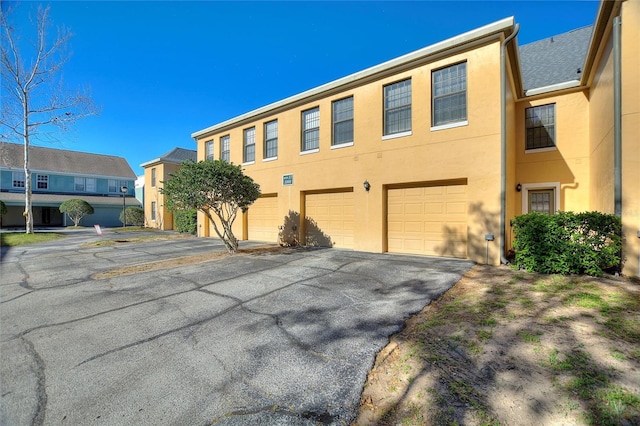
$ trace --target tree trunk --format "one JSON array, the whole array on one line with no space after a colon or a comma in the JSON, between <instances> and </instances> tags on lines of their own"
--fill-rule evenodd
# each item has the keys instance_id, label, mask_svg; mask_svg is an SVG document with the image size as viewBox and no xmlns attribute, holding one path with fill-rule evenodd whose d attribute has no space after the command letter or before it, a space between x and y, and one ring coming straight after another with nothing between
<instances>
[{"instance_id":1,"label":"tree trunk","mask_svg":"<svg viewBox=\"0 0 640 426\"><path fill-rule=\"evenodd\" d=\"M29 164L29 126L28 99L28 93L23 91L23 119L24 133L23 131L24 139L24 162L25 196L25 208L24 212L25 220L25 230L26 234L34 234L32 204L32 182Z\"/></svg>"}]
</instances>

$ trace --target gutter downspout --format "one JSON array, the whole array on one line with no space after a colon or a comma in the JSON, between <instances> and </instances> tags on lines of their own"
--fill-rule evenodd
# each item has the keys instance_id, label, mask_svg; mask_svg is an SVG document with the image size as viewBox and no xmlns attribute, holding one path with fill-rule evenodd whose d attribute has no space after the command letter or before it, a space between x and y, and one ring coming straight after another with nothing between
<instances>
[{"instance_id":1,"label":"gutter downspout","mask_svg":"<svg viewBox=\"0 0 640 426\"><path fill-rule=\"evenodd\" d=\"M616 16L613 21L613 46L614 100L613 110L614 118L613 126L614 130L614 215L622 220L622 131L622 123L621 116L622 112L621 63L621 16ZM620 263L618 266L618 273L620 273L622 268L622 250L618 253L620 258Z\"/></svg>"},{"instance_id":2,"label":"gutter downspout","mask_svg":"<svg viewBox=\"0 0 640 426\"><path fill-rule=\"evenodd\" d=\"M501 74L501 201L500 232L500 260L502 264L508 265L509 263L505 256L505 235L506 213L506 147L507 141L506 130L506 67L505 48L508 43L518 35L520 25L516 23L512 34L507 37L501 44L500 69Z\"/></svg>"},{"instance_id":3,"label":"gutter downspout","mask_svg":"<svg viewBox=\"0 0 640 426\"><path fill-rule=\"evenodd\" d=\"M621 218L622 214L622 174L621 170L622 160L622 140L621 129L622 125L621 120L622 98L621 79L621 20L620 16L615 16L613 24L613 47L614 59L613 63L614 71L614 148L614 212L616 216Z\"/></svg>"}]
</instances>

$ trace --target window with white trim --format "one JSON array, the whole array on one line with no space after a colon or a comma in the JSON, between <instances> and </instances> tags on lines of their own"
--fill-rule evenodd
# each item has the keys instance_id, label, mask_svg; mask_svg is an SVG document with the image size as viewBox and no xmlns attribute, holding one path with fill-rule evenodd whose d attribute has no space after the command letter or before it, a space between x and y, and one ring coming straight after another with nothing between
<instances>
[{"instance_id":1,"label":"window with white trim","mask_svg":"<svg viewBox=\"0 0 640 426\"><path fill-rule=\"evenodd\" d=\"M96 179L94 178L86 178L85 181L85 191L88 192L96 192L97 190Z\"/></svg>"},{"instance_id":2,"label":"window with white trim","mask_svg":"<svg viewBox=\"0 0 640 426\"><path fill-rule=\"evenodd\" d=\"M151 221L156 221L156 203L157 202L153 201L151 203Z\"/></svg>"},{"instance_id":3,"label":"window with white trim","mask_svg":"<svg viewBox=\"0 0 640 426\"><path fill-rule=\"evenodd\" d=\"M223 161L230 162L230 135L227 135L220 138L220 159Z\"/></svg>"},{"instance_id":4,"label":"window with white trim","mask_svg":"<svg viewBox=\"0 0 640 426\"><path fill-rule=\"evenodd\" d=\"M244 130L243 143L243 162L247 163L255 161L255 127Z\"/></svg>"},{"instance_id":5,"label":"window with white trim","mask_svg":"<svg viewBox=\"0 0 640 426\"><path fill-rule=\"evenodd\" d=\"M333 122L332 135L332 146L350 143L353 143L354 139L354 120L353 97L350 97L332 102L332 118Z\"/></svg>"},{"instance_id":6,"label":"window with white trim","mask_svg":"<svg viewBox=\"0 0 640 426\"><path fill-rule=\"evenodd\" d=\"M555 103L526 108L525 110L526 132L526 150L534 149L547 148L555 147Z\"/></svg>"},{"instance_id":7,"label":"window with white trim","mask_svg":"<svg viewBox=\"0 0 640 426\"><path fill-rule=\"evenodd\" d=\"M319 149L319 127L320 123L319 112L319 107L316 107L302 112L302 144L301 148L303 152L312 150Z\"/></svg>"},{"instance_id":8,"label":"window with white trim","mask_svg":"<svg viewBox=\"0 0 640 426\"><path fill-rule=\"evenodd\" d=\"M278 154L278 120L274 120L264 124L264 159L276 158Z\"/></svg>"},{"instance_id":9,"label":"window with white trim","mask_svg":"<svg viewBox=\"0 0 640 426\"><path fill-rule=\"evenodd\" d=\"M156 185L156 168L152 168L151 171L151 187L155 187Z\"/></svg>"},{"instance_id":10,"label":"window with white trim","mask_svg":"<svg viewBox=\"0 0 640 426\"><path fill-rule=\"evenodd\" d=\"M24 188L25 186L25 176L24 172L12 172L12 179L13 185L11 185L15 188Z\"/></svg>"},{"instance_id":11,"label":"window with white trim","mask_svg":"<svg viewBox=\"0 0 640 426\"><path fill-rule=\"evenodd\" d=\"M384 135L389 135L411 131L411 123L412 119L411 106L412 99L411 86L411 78L405 80L384 86Z\"/></svg>"},{"instance_id":12,"label":"window with white trim","mask_svg":"<svg viewBox=\"0 0 640 426\"><path fill-rule=\"evenodd\" d=\"M48 189L49 177L48 175L39 175L38 173L37 177L36 188L39 189Z\"/></svg>"},{"instance_id":13,"label":"window with white trim","mask_svg":"<svg viewBox=\"0 0 640 426\"><path fill-rule=\"evenodd\" d=\"M85 178L81 177L75 177L74 180L74 187L75 191L82 192L86 191L85 190Z\"/></svg>"},{"instance_id":14,"label":"window with white trim","mask_svg":"<svg viewBox=\"0 0 640 426\"><path fill-rule=\"evenodd\" d=\"M126 181L122 180L118 180L110 179L108 181L108 192L111 193L120 193L121 195L121 189L123 186L127 186Z\"/></svg>"},{"instance_id":15,"label":"window with white trim","mask_svg":"<svg viewBox=\"0 0 640 426\"><path fill-rule=\"evenodd\" d=\"M205 156L206 160L211 161L215 160L214 159L214 141L207 141L205 144Z\"/></svg>"},{"instance_id":16,"label":"window with white trim","mask_svg":"<svg viewBox=\"0 0 640 426\"><path fill-rule=\"evenodd\" d=\"M528 212L537 212L549 215L553 214L555 212L554 199L554 189L542 189L538 190L532 190L528 191Z\"/></svg>"},{"instance_id":17,"label":"window with white trim","mask_svg":"<svg viewBox=\"0 0 640 426\"><path fill-rule=\"evenodd\" d=\"M462 62L448 67L432 71L432 125L436 126L465 121L467 120L467 87L466 62Z\"/></svg>"}]
</instances>

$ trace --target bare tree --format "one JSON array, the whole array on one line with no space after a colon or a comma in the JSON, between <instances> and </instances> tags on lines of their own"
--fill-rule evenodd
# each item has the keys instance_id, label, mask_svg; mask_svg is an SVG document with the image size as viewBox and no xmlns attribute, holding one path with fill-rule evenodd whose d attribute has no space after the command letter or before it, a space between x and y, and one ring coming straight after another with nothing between
<instances>
[{"instance_id":1,"label":"bare tree","mask_svg":"<svg viewBox=\"0 0 640 426\"><path fill-rule=\"evenodd\" d=\"M33 21L35 39L29 45L21 39L22 35L9 21L9 13L4 6L0 12L0 25L1 35L0 52L2 109L0 115L1 140L24 143L24 169L26 234L33 233L32 200L32 184L29 160L29 147L34 140L55 141L57 135L68 130L70 126L82 117L96 114L97 110L89 94L82 90L68 91L63 87L61 74L62 68L70 56L66 49L72 33L64 27L58 28L55 36L50 35L49 8L38 7L36 17Z\"/></svg>"}]
</instances>

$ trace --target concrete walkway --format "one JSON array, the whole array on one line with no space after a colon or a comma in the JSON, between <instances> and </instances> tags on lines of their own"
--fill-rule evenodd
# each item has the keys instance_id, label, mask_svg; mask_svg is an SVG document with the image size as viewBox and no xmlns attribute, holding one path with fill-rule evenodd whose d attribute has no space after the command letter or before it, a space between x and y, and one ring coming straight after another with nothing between
<instances>
[{"instance_id":1,"label":"concrete walkway","mask_svg":"<svg viewBox=\"0 0 640 426\"><path fill-rule=\"evenodd\" d=\"M71 425L250 424L288 425L347 424L355 418L364 381L378 351L388 342L388 336L401 329L404 319L450 288L473 264L465 260L385 255L328 249L290 250L273 254L224 256L202 263L99 280L91 278L96 272L183 256L225 251L217 240L192 238L85 248L81 243L96 240L96 234L84 231L55 242L15 248L2 253L0 295L1 402L0 425L67 424Z\"/></svg>"}]
</instances>

